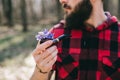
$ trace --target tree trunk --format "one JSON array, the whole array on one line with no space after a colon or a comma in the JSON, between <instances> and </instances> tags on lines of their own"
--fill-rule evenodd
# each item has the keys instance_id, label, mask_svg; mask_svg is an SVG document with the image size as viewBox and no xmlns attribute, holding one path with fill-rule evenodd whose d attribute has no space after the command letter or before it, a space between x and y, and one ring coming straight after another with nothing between
<instances>
[{"instance_id":1,"label":"tree trunk","mask_svg":"<svg viewBox=\"0 0 120 80\"><path fill-rule=\"evenodd\" d=\"M2 15L1 14L2 11L1 11L1 6L0 6L0 26L2 22ZM0 4L1 5L1 4Z\"/></svg>"},{"instance_id":2,"label":"tree trunk","mask_svg":"<svg viewBox=\"0 0 120 80\"><path fill-rule=\"evenodd\" d=\"M41 4L42 10L41 9L42 13L41 11L42 15L42 19L46 18L45 11L46 13L45 8L45 0L41 0Z\"/></svg>"},{"instance_id":3,"label":"tree trunk","mask_svg":"<svg viewBox=\"0 0 120 80\"><path fill-rule=\"evenodd\" d=\"M23 32L27 32L28 28L27 30L28 23L27 25L27 21L26 8L26 4L25 0L21 0L21 16L22 20L21 18L23 27Z\"/></svg>"},{"instance_id":4,"label":"tree trunk","mask_svg":"<svg viewBox=\"0 0 120 80\"><path fill-rule=\"evenodd\" d=\"M2 0L3 10L4 15L6 19L6 24L10 27L14 26L13 25L12 14L12 1L10 0Z\"/></svg>"},{"instance_id":5,"label":"tree trunk","mask_svg":"<svg viewBox=\"0 0 120 80\"><path fill-rule=\"evenodd\" d=\"M1 6L1 0L0 1L0 26L2 22L2 18L1 11L2 13Z\"/></svg>"},{"instance_id":6,"label":"tree trunk","mask_svg":"<svg viewBox=\"0 0 120 80\"><path fill-rule=\"evenodd\" d=\"M56 0L57 10L56 14L57 12L58 21L60 21L62 17L62 12L61 5L59 1L60 0Z\"/></svg>"},{"instance_id":7,"label":"tree trunk","mask_svg":"<svg viewBox=\"0 0 120 80\"><path fill-rule=\"evenodd\" d=\"M110 0L103 0L104 6L104 10L107 11L108 9L108 1Z\"/></svg>"},{"instance_id":8,"label":"tree trunk","mask_svg":"<svg viewBox=\"0 0 120 80\"><path fill-rule=\"evenodd\" d=\"M120 0L118 0L118 16L120 20Z\"/></svg>"},{"instance_id":9,"label":"tree trunk","mask_svg":"<svg viewBox=\"0 0 120 80\"><path fill-rule=\"evenodd\" d=\"M32 21L31 19L32 23L35 23L37 19L36 15L33 9L33 1L31 0L30 1L29 5L31 13L31 17Z\"/></svg>"}]
</instances>

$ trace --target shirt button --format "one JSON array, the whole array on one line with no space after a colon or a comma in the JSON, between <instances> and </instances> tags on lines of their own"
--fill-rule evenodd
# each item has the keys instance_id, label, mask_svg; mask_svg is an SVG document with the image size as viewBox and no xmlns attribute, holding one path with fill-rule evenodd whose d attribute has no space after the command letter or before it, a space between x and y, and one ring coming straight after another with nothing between
<instances>
[{"instance_id":1,"label":"shirt button","mask_svg":"<svg viewBox=\"0 0 120 80\"><path fill-rule=\"evenodd\" d=\"M84 48L86 45L86 41L84 41Z\"/></svg>"}]
</instances>

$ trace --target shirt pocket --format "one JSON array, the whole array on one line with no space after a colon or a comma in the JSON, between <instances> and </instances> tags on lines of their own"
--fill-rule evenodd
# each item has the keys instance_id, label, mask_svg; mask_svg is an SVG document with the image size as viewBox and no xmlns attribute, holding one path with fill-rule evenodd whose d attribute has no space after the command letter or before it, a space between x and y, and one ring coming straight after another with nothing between
<instances>
[{"instance_id":1,"label":"shirt pocket","mask_svg":"<svg viewBox=\"0 0 120 80\"><path fill-rule=\"evenodd\" d=\"M103 56L102 59L102 79L100 80L120 80L120 58L112 56Z\"/></svg>"},{"instance_id":2,"label":"shirt pocket","mask_svg":"<svg viewBox=\"0 0 120 80\"><path fill-rule=\"evenodd\" d=\"M62 79L66 80L70 78L71 78L71 75L69 74L75 73L73 76L72 74L72 79L76 80L75 79L77 78L78 72L78 65L79 63L77 59L76 60L76 56L79 56L75 54L64 53L62 53L58 55L57 65L56 63L57 67L58 73L57 73L60 79L61 77L61 80L64 80Z\"/></svg>"}]
</instances>

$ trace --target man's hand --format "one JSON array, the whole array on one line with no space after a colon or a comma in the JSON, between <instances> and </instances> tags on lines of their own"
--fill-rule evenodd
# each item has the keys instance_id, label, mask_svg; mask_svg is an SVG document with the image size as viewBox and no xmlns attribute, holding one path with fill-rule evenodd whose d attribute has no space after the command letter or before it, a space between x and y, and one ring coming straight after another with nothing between
<instances>
[{"instance_id":1,"label":"man's hand","mask_svg":"<svg viewBox=\"0 0 120 80\"><path fill-rule=\"evenodd\" d=\"M49 72L52 68L53 64L56 62L57 56L58 51L56 46L50 46L52 45L52 41L50 40L45 42L41 44L40 43L39 41L38 43L35 50L32 52L32 54L35 60L36 64L37 65L39 69L41 69L42 72Z\"/></svg>"}]
</instances>

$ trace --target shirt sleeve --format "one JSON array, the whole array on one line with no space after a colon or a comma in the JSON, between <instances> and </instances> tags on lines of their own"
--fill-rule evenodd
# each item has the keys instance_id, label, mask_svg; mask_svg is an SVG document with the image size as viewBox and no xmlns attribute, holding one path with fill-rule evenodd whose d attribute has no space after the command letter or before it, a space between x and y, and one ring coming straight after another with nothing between
<instances>
[{"instance_id":1,"label":"shirt sleeve","mask_svg":"<svg viewBox=\"0 0 120 80\"><path fill-rule=\"evenodd\" d=\"M64 34L64 26L61 22L52 27L49 31L50 32L54 34L54 38L56 38L61 35ZM55 64L53 65L52 69L56 71L57 69L56 64L58 60L59 62L59 58L57 58L57 60ZM56 46L57 46L58 50L58 55L60 53L60 49L59 49L61 45L60 41Z\"/></svg>"}]
</instances>

